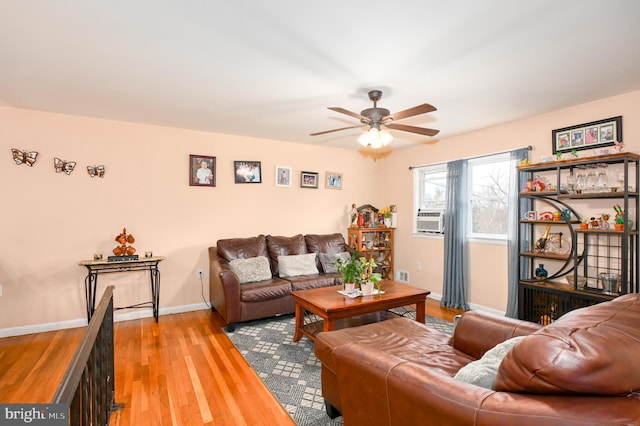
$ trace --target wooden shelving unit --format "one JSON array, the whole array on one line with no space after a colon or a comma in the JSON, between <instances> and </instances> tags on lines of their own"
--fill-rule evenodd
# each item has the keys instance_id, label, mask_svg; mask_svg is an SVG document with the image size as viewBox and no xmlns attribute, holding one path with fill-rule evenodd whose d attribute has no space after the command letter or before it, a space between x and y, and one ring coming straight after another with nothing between
<instances>
[{"instance_id":1,"label":"wooden shelving unit","mask_svg":"<svg viewBox=\"0 0 640 426\"><path fill-rule=\"evenodd\" d=\"M373 258L376 263L379 267L384 279L394 280L394 228L381 227L377 228L353 227L348 228L348 245L357 250L368 258Z\"/></svg>"}]
</instances>

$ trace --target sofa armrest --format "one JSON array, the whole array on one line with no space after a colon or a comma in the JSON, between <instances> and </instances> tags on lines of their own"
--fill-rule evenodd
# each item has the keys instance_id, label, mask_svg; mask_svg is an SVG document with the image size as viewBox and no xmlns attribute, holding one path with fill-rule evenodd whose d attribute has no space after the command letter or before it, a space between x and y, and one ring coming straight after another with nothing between
<instances>
[{"instance_id":1,"label":"sofa armrest","mask_svg":"<svg viewBox=\"0 0 640 426\"><path fill-rule=\"evenodd\" d=\"M494 315L480 311L467 311L461 317L456 326L452 340L452 346L457 349L476 359L482 358L484 353L498 344L513 337L531 334L542 327L540 324L530 322L511 318Z\"/></svg>"},{"instance_id":2,"label":"sofa armrest","mask_svg":"<svg viewBox=\"0 0 640 426\"><path fill-rule=\"evenodd\" d=\"M228 324L239 322L241 318L240 295L240 284L237 275L229 268L228 263L218 256L217 247L209 247L210 273L209 272L210 297L210 302L212 306L222 317Z\"/></svg>"}]
</instances>

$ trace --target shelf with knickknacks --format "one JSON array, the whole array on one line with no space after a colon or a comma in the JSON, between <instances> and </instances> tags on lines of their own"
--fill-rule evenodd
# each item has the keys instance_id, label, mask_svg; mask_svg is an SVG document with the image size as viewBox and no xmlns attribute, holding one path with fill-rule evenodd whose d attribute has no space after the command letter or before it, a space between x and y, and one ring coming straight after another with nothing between
<instances>
[{"instance_id":1,"label":"shelf with knickknacks","mask_svg":"<svg viewBox=\"0 0 640 426\"><path fill-rule=\"evenodd\" d=\"M551 316L558 317L570 310L608 300L621 294L640 291L637 251L639 236L632 224L640 209L640 195L637 190L640 182L639 168L640 156L632 153L617 152L534 164L521 164L518 169L521 178L528 180L526 186L521 189L519 214L521 218L518 233L521 260L527 262L519 262L519 316L523 319L538 322ZM551 243L553 234L560 228L568 230L569 246L566 254L553 250L531 250L531 241L536 241L536 228L540 232L540 225L553 226L546 243ZM548 273L546 279L540 279L545 274L536 274L536 267L543 264ZM537 214L535 210L541 206L550 208L548 214ZM606 206L613 200L613 214ZM617 184L610 180L611 176L619 178ZM568 246L562 242L563 252Z\"/></svg>"}]
</instances>

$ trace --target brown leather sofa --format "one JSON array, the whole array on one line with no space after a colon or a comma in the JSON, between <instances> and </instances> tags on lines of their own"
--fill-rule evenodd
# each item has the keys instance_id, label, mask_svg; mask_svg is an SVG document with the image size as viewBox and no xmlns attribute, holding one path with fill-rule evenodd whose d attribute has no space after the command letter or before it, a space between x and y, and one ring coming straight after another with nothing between
<instances>
[{"instance_id":1,"label":"brown leather sofa","mask_svg":"<svg viewBox=\"0 0 640 426\"><path fill-rule=\"evenodd\" d=\"M217 241L217 245L208 249L210 265L210 301L213 309L219 313L226 323L228 331L234 331L236 323L275 316L294 312L295 307L291 292L297 290L342 284L342 278L338 272L325 273L320 258L316 256L316 267L319 273L280 278L278 257L314 253L324 253L330 255L349 251L341 233L299 235L290 237L266 235L247 238L222 239ZM268 257L271 272L268 279L241 284L237 274L231 270L230 264L233 260L255 258L260 256Z\"/></svg>"},{"instance_id":2,"label":"brown leather sofa","mask_svg":"<svg viewBox=\"0 0 640 426\"><path fill-rule=\"evenodd\" d=\"M628 294L608 302L572 311L547 326L471 311L462 315L452 337L405 318L318 334L314 351L322 363L322 389L329 416L343 414L345 425L484 425L489 426L512 425L639 425L640 418L640 294ZM461 368L479 359L494 346L515 336L523 336L497 365L493 385L486 388L454 378Z\"/></svg>"}]
</instances>

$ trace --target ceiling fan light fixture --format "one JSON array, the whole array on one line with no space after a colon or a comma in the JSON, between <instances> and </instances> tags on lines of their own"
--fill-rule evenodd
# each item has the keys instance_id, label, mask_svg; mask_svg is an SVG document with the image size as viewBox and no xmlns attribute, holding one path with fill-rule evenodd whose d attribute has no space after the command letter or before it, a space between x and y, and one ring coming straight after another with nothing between
<instances>
[{"instance_id":1,"label":"ceiling fan light fixture","mask_svg":"<svg viewBox=\"0 0 640 426\"><path fill-rule=\"evenodd\" d=\"M379 130L375 127L363 132L357 140L362 146L377 149L387 145L393 140L393 136L386 130Z\"/></svg>"},{"instance_id":2,"label":"ceiling fan light fixture","mask_svg":"<svg viewBox=\"0 0 640 426\"><path fill-rule=\"evenodd\" d=\"M391 142L393 141L393 136L387 130L383 130L379 132L379 136L382 144L382 146L386 146Z\"/></svg>"}]
</instances>

